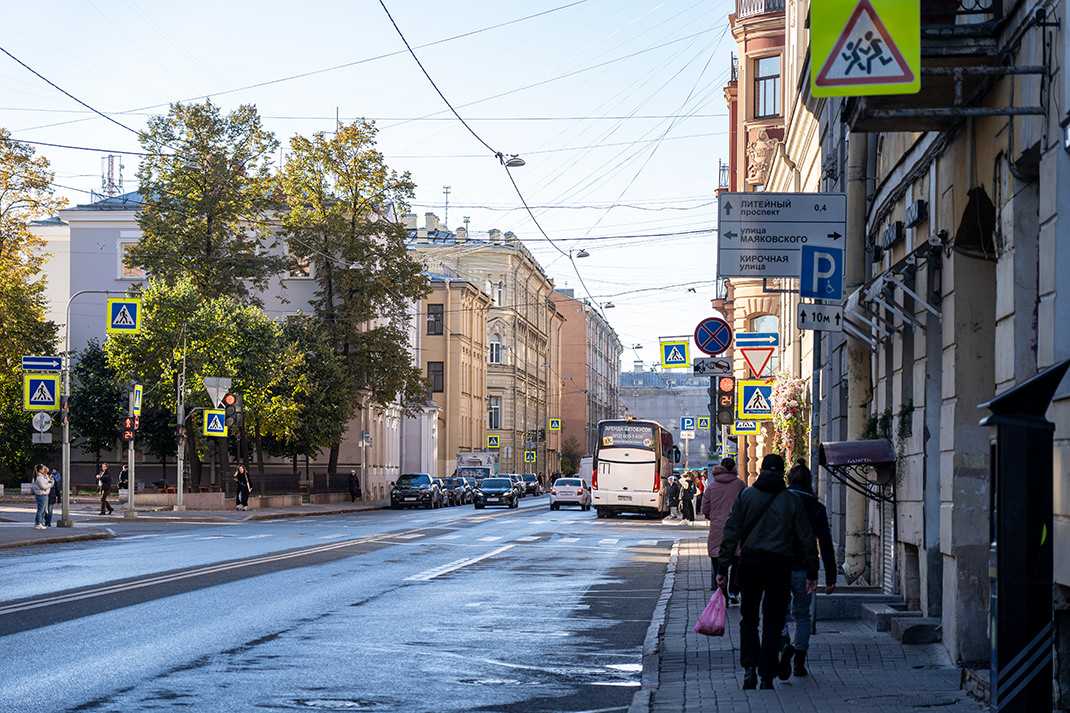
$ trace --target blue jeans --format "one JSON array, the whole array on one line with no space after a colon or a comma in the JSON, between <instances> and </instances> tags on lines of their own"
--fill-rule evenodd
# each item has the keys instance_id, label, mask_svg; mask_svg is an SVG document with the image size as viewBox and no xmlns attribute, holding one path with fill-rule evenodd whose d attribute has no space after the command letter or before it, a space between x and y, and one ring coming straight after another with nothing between
<instances>
[{"instance_id":1,"label":"blue jeans","mask_svg":"<svg viewBox=\"0 0 1070 713\"><path fill-rule=\"evenodd\" d=\"M37 509L35 519L35 525L46 525L46 516L49 504L48 503L49 496L46 494L35 494Z\"/></svg>"},{"instance_id":2,"label":"blue jeans","mask_svg":"<svg viewBox=\"0 0 1070 713\"><path fill-rule=\"evenodd\" d=\"M806 593L806 571L793 571L791 577L791 600L789 620L795 622L795 634L793 646L796 650L807 651L812 628L811 623L810 609L813 595ZM786 620L782 634L782 639L790 639L788 622Z\"/></svg>"}]
</instances>

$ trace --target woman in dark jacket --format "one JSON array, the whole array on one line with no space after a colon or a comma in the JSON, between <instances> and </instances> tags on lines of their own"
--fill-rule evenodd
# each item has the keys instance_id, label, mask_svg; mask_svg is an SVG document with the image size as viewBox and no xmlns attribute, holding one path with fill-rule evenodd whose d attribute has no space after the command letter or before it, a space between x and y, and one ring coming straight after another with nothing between
<instances>
[{"instance_id":1,"label":"woman in dark jacket","mask_svg":"<svg viewBox=\"0 0 1070 713\"><path fill-rule=\"evenodd\" d=\"M810 611L813 595L806 592L806 563L797 557L792 566L792 600L790 615L795 624L794 643L790 641L787 621L781 638L785 641L779 665L778 678L787 681L793 671L796 676L807 676L805 663L811 631L811 620ZM835 556L826 509L813 492L811 471L800 459L788 474L788 492L793 493L802 501L816 539L824 568L827 594L834 593L837 574ZM794 657L794 670L791 664Z\"/></svg>"}]
</instances>

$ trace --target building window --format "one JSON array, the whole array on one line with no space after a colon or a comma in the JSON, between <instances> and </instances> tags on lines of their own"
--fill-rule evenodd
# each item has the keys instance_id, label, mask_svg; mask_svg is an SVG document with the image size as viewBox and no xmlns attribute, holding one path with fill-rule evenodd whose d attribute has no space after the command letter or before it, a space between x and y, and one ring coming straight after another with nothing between
<instances>
[{"instance_id":1,"label":"building window","mask_svg":"<svg viewBox=\"0 0 1070 713\"><path fill-rule=\"evenodd\" d=\"M504 282L500 282L493 286L493 302L494 306L502 306L503 304Z\"/></svg>"},{"instance_id":2,"label":"building window","mask_svg":"<svg viewBox=\"0 0 1070 713\"><path fill-rule=\"evenodd\" d=\"M780 115L780 57L780 55L756 59L754 64L755 118L775 117Z\"/></svg>"},{"instance_id":3,"label":"building window","mask_svg":"<svg viewBox=\"0 0 1070 713\"><path fill-rule=\"evenodd\" d=\"M123 242L119 244L120 249L119 252L119 275L120 279L141 279L145 276L143 270L138 267L128 265L126 261L126 257L129 250L138 243L134 242Z\"/></svg>"},{"instance_id":4,"label":"building window","mask_svg":"<svg viewBox=\"0 0 1070 713\"><path fill-rule=\"evenodd\" d=\"M444 308L443 304L429 304L427 318L427 335L442 335L444 332Z\"/></svg>"},{"instance_id":5,"label":"building window","mask_svg":"<svg viewBox=\"0 0 1070 713\"><path fill-rule=\"evenodd\" d=\"M499 430L501 427L501 396L490 396L488 399L488 429L493 430Z\"/></svg>"},{"instance_id":6,"label":"building window","mask_svg":"<svg viewBox=\"0 0 1070 713\"><path fill-rule=\"evenodd\" d=\"M490 337L489 364L501 364L501 354L502 350L501 339L499 335L495 334Z\"/></svg>"},{"instance_id":7,"label":"building window","mask_svg":"<svg viewBox=\"0 0 1070 713\"><path fill-rule=\"evenodd\" d=\"M779 334L779 321L778 317L771 315L761 315L755 317L750 320L750 328L752 333L764 333ZM763 371L764 376L770 374L779 369L779 348L774 348L770 356L768 363Z\"/></svg>"},{"instance_id":8,"label":"building window","mask_svg":"<svg viewBox=\"0 0 1070 713\"><path fill-rule=\"evenodd\" d=\"M444 362L428 362L428 377L431 383L431 393L437 393L444 392Z\"/></svg>"}]
</instances>

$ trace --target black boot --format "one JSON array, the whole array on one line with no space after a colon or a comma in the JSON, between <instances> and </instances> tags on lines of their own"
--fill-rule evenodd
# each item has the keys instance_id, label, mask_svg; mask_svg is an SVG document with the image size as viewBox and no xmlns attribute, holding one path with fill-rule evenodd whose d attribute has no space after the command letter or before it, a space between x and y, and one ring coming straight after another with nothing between
<instances>
[{"instance_id":1,"label":"black boot","mask_svg":"<svg viewBox=\"0 0 1070 713\"><path fill-rule=\"evenodd\" d=\"M758 679L756 669L755 667L749 667L745 669L745 674L743 682L743 690L749 690L757 688Z\"/></svg>"},{"instance_id":2,"label":"black boot","mask_svg":"<svg viewBox=\"0 0 1070 713\"><path fill-rule=\"evenodd\" d=\"M805 652L798 652L789 642L783 646L778 668L778 676L781 681L785 681L789 680L791 673L791 661L792 657Z\"/></svg>"},{"instance_id":3,"label":"black boot","mask_svg":"<svg viewBox=\"0 0 1070 713\"><path fill-rule=\"evenodd\" d=\"M760 685L760 689L767 690L774 690L773 677L763 677Z\"/></svg>"},{"instance_id":4,"label":"black boot","mask_svg":"<svg viewBox=\"0 0 1070 713\"><path fill-rule=\"evenodd\" d=\"M802 677L809 675L805 666L805 661L807 652L804 650L802 651L795 651L794 656L794 668L793 672L795 676Z\"/></svg>"}]
</instances>

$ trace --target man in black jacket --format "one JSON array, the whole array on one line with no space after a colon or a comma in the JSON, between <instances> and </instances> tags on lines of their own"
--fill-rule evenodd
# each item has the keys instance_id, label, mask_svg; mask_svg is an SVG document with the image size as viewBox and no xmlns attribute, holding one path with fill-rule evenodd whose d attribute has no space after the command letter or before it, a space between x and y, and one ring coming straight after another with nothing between
<instances>
[{"instance_id":1,"label":"man in black jacket","mask_svg":"<svg viewBox=\"0 0 1070 713\"><path fill-rule=\"evenodd\" d=\"M739 572L742 599L740 609L740 633L741 663L745 670L743 689L757 688L759 674L762 689L771 689L778 670L781 634L790 600L792 563L797 556L805 562L806 588L812 594L817 589L818 558L815 538L801 499L785 493L784 462L779 455L771 454L764 457L758 480L739 494L726 521L718 564L717 584L722 587L727 584L727 573L738 543L742 543ZM759 611L762 619L762 636L758 634Z\"/></svg>"}]
</instances>

